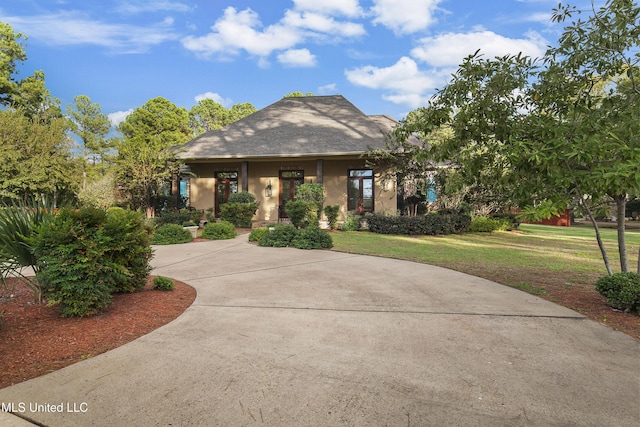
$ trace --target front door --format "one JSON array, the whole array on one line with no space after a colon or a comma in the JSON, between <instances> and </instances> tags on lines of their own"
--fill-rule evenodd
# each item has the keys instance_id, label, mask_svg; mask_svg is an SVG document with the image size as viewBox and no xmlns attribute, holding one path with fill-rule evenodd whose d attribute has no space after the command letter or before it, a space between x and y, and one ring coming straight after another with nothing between
<instances>
[{"instance_id":1,"label":"front door","mask_svg":"<svg viewBox=\"0 0 640 427\"><path fill-rule=\"evenodd\" d=\"M295 194L298 186L304 183L304 172L300 170L295 170L293 171L281 171L279 179L280 180L279 209L279 218L287 218L285 207L287 202L295 200Z\"/></svg>"}]
</instances>

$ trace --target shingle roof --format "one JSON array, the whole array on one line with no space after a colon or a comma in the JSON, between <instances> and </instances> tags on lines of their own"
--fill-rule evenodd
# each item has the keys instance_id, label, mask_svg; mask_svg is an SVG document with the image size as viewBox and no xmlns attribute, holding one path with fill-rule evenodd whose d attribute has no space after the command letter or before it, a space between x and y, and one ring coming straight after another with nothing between
<instances>
[{"instance_id":1,"label":"shingle roof","mask_svg":"<svg viewBox=\"0 0 640 427\"><path fill-rule=\"evenodd\" d=\"M284 98L240 120L221 129L207 132L191 140L180 149L178 158L195 160L233 158L278 157L296 157L305 156L362 154L369 148L383 147L385 142L384 133L390 130L397 122L389 116L367 116L341 95Z\"/></svg>"}]
</instances>

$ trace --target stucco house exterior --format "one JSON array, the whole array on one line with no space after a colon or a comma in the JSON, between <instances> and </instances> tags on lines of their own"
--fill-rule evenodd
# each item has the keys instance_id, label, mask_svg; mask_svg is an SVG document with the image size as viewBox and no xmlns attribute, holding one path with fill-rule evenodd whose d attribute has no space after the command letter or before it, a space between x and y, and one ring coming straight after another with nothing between
<instances>
[{"instance_id":1,"label":"stucco house exterior","mask_svg":"<svg viewBox=\"0 0 640 427\"><path fill-rule=\"evenodd\" d=\"M188 179L187 189L189 205L197 209L213 208L218 211L220 204L225 202L230 193L245 190L255 195L260 205L253 222L260 224L276 222L287 216L283 208L287 201L295 199L296 185L310 182L322 184L325 188L325 205L340 205L340 220L345 218L348 211L364 212L397 213L396 186L388 182L382 183L378 172L367 167L364 155L369 148L385 147L385 134L398 123L392 118L384 115L367 116L341 95L284 98L224 128L207 132L186 143L177 154L196 176Z\"/></svg>"}]
</instances>

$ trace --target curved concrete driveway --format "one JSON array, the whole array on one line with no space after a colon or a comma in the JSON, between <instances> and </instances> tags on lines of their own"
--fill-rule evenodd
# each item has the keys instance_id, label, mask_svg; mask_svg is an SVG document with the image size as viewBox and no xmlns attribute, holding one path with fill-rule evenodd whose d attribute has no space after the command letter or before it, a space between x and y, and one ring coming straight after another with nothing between
<instances>
[{"instance_id":1,"label":"curved concrete driveway","mask_svg":"<svg viewBox=\"0 0 640 427\"><path fill-rule=\"evenodd\" d=\"M530 295L482 279L428 265L327 251L263 248L248 244L244 235L232 240L156 248L155 273L173 277L193 285L199 293L194 304L175 321L129 344L48 375L0 391L1 403L26 406L23 416L48 426L250 426L430 426L461 425L486 426L551 425L636 426L640 415L640 342L594 322L572 311ZM32 403L44 409L63 404L64 413L29 410ZM3 413L2 425L20 425L21 420Z\"/></svg>"}]
</instances>

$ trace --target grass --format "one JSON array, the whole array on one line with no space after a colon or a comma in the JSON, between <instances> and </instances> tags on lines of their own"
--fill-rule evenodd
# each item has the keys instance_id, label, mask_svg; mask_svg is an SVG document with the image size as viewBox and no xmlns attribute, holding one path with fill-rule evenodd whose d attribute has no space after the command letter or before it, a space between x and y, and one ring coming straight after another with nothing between
<instances>
[{"instance_id":1,"label":"grass","mask_svg":"<svg viewBox=\"0 0 640 427\"><path fill-rule=\"evenodd\" d=\"M339 251L401 259L441 266L486 278L539 295L543 292L541 285L571 286L578 283L592 284L606 272L596 240L593 229L586 227L557 227L523 224L517 232L471 233L461 235L414 237L381 235L365 232L346 232L333 234L334 250ZM605 229L601 231L613 269L619 269L616 230ZM640 242L640 230L629 230L626 235L629 264L632 269L637 265L638 249Z\"/></svg>"}]
</instances>

